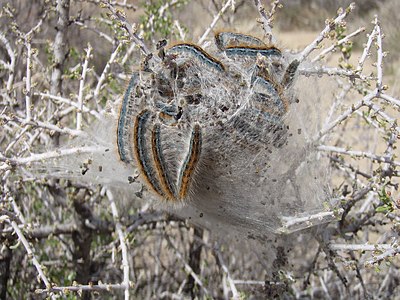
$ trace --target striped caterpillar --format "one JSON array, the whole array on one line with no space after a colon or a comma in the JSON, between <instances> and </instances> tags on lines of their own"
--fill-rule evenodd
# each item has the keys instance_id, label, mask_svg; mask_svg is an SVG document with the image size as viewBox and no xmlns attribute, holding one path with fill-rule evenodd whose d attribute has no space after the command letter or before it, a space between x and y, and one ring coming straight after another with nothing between
<instances>
[{"instance_id":1,"label":"striped caterpillar","mask_svg":"<svg viewBox=\"0 0 400 300\"><path fill-rule=\"evenodd\" d=\"M146 64L145 69L133 74L120 107L117 128L117 141L119 158L125 165L135 167L139 172L139 177L153 197L180 209L179 215L190 217L195 222L205 224L195 216L199 213L208 215L207 222L219 222L221 218L227 223L238 222L246 228L257 230L257 225L275 232L282 226L279 215L289 215L290 203L297 203L299 197L315 203L320 199L322 191L310 195L303 192L292 174L301 174L306 170L288 171L289 163L277 158L281 152L291 153L292 157L301 157L296 153L307 141L295 135L291 130L293 116L299 113L292 109L293 103L291 89L297 76L298 60L289 61L281 50L274 46L265 44L258 38L239 33L219 32L214 36L219 52L210 54L198 45L182 42L160 50L161 63ZM271 204L268 208L273 214L267 213L254 202L257 197L265 197ZM262 186L257 183L261 177L275 179ZM278 190L283 198L278 201L267 197L277 197ZM283 62L279 70L274 67L277 61ZM259 225L253 221L262 218ZM302 211L301 205L295 209ZM307 184L313 184L311 178ZM284 191L281 186L288 186Z\"/></svg>"}]
</instances>

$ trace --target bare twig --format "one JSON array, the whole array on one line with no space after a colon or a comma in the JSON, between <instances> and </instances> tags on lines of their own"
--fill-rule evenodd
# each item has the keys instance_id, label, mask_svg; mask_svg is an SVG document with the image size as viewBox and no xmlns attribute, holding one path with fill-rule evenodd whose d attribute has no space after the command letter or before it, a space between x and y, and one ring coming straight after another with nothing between
<instances>
[{"instance_id":1,"label":"bare twig","mask_svg":"<svg viewBox=\"0 0 400 300\"><path fill-rule=\"evenodd\" d=\"M111 44L113 45L115 42L115 40L110 36L102 31L98 30L97 28L91 27L87 25L84 22L77 20L72 21L77 25L82 27L83 28L90 30L96 33L101 37L103 38Z\"/></svg>"},{"instance_id":2,"label":"bare twig","mask_svg":"<svg viewBox=\"0 0 400 300\"><path fill-rule=\"evenodd\" d=\"M274 17L277 8L280 7L280 0L276 0L272 2L272 4L271 11L267 14L265 9L261 2L261 0L254 0L256 6L261 17L259 22L261 23L265 33L265 37L266 37L268 43L270 43L274 44L275 40L272 33L272 24Z\"/></svg>"},{"instance_id":3,"label":"bare twig","mask_svg":"<svg viewBox=\"0 0 400 300\"><path fill-rule=\"evenodd\" d=\"M377 17L375 17L375 23L377 34L377 61L376 65L377 69L377 85L378 93L382 92L383 86L383 59L382 39L382 36L380 26Z\"/></svg>"},{"instance_id":4,"label":"bare twig","mask_svg":"<svg viewBox=\"0 0 400 300\"><path fill-rule=\"evenodd\" d=\"M122 256L123 281L121 285L123 285L126 287L124 293L125 296L125 300L129 300L129 288L130 284L129 275L129 268L128 255L127 246L125 242L125 235L123 232L122 226L119 220L119 216L116 204L115 203L113 195L109 189L107 189L106 193L108 198L110 202L111 209L115 224L117 235L118 233L121 248Z\"/></svg>"},{"instance_id":5,"label":"bare twig","mask_svg":"<svg viewBox=\"0 0 400 300\"><path fill-rule=\"evenodd\" d=\"M400 166L400 161L395 161L390 158L392 157L377 155L373 153L361 151L357 151L349 150L342 148L338 147L321 145L321 146L316 147L321 151L325 151L338 153L356 157L367 158L371 159L378 162L387 163L396 166Z\"/></svg>"},{"instance_id":6,"label":"bare twig","mask_svg":"<svg viewBox=\"0 0 400 300\"><path fill-rule=\"evenodd\" d=\"M230 288L232 292L232 299L239 300L240 298L234 281L231 277L230 273L227 267L219 250L218 249L214 249L215 253L217 254L218 260L221 266L223 271L226 275L229 283Z\"/></svg>"},{"instance_id":7,"label":"bare twig","mask_svg":"<svg viewBox=\"0 0 400 300\"><path fill-rule=\"evenodd\" d=\"M38 92L40 93L35 93L35 95L38 95L44 98L48 98L53 100L57 102L64 103L71 106L76 107L74 108L79 109L79 105L75 102L69 99L59 96L52 95L48 93ZM102 118L101 117L101 114L98 112L94 110L89 109L88 107L83 104L82 105L82 111L86 113L88 113L94 116L98 119Z\"/></svg>"},{"instance_id":8,"label":"bare twig","mask_svg":"<svg viewBox=\"0 0 400 300\"><path fill-rule=\"evenodd\" d=\"M215 15L213 20L209 26L203 34L198 41L199 46L200 45L203 45L206 38L210 32L215 26L218 21L228 8L232 5L233 1L231 0L227 0L219 12Z\"/></svg>"},{"instance_id":9,"label":"bare twig","mask_svg":"<svg viewBox=\"0 0 400 300\"><path fill-rule=\"evenodd\" d=\"M331 250L340 251L382 251L390 249L393 249L394 246L389 244L366 244L362 245L358 244L330 244L329 247Z\"/></svg>"},{"instance_id":10,"label":"bare twig","mask_svg":"<svg viewBox=\"0 0 400 300\"><path fill-rule=\"evenodd\" d=\"M377 91L375 91L370 93L358 102L357 103L353 105L333 121L327 125L324 129L320 131L315 139L316 140L321 138L328 133L332 131L333 127L334 128L345 120L349 117L357 110L361 108L362 106L371 104L371 100L375 98L377 94Z\"/></svg>"},{"instance_id":11,"label":"bare twig","mask_svg":"<svg viewBox=\"0 0 400 300\"><path fill-rule=\"evenodd\" d=\"M6 218L7 220L13 228L19 239L22 243L28 255L36 269L41 279L46 287L47 288L51 288L51 286L50 282L47 277L44 273L42 266L40 264L31 248L30 244L29 243L26 239L22 232L15 221L11 221ZM4 215L2 218L4 219Z\"/></svg>"},{"instance_id":12,"label":"bare twig","mask_svg":"<svg viewBox=\"0 0 400 300\"><path fill-rule=\"evenodd\" d=\"M186 261L183 256L172 242L170 238L167 236L165 236L165 238L172 249L174 250L175 254L184 265L187 272L192 276L195 281L205 294L209 296L211 294L210 293L203 283L201 279L199 277L193 270Z\"/></svg>"},{"instance_id":13,"label":"bare twig","mask_svg":"<svg viewBox=\"0 0 400 300\"><path fill-rule=\"evenodd\" d=\"M300 67L298 70L299 74L304 75L324 75L335 76L346 77L350 79L359 79L365 81L375 79L374 77L364 75L356 72L352 70L330 67L323 66L319 66L317 65L318 66L308 67Z\"/></svg>"},{"instance_id":14,"label":"bare twig","mask_svg":"<svg viewBox=\"0 0 400 300\"><path fill-rule=\"evenodd\" d=\"M32 116L31 112L32 108L31 97L32 92L31 89L31 79L32 63L31 65L32 53L31 45L30 41L27 41L26 44L27 57L26 76L26 95L25 99L26 111L26 121L28 122L31 120Z\"/></svg>"},{"instance_id":15,"label":"bare twig","mask_svg":"<svg viewBox=\"0 0 400 300\"><path fill-rule=\"evenodd\" d=\"M108 150L109 149L97 146L91 146L89 147L83 147L64 149L52 151L47 152L38 154L32 154L28 157L22 157L8 158L0 156L0 161L2 161L17 165L23 165L29 163L48 159L57 158L70 155L75 155L85 153L100 153Z\"/></svg>"},{"instance_id":16,"label":"bare twig","mask_svg":"<svg viewBox=\"0 0 400 300\"><path fill-rule=\"evenodd\" d=\"M333 20L327 20L326 22L326 26L321 32L316 39L303 50L297 58L301 64L309 55L312 51L314 51L330 31L334 29L336 25L341 23L352 10L354 9L355 5L353 2L347 9L343 11L343 10L339 13L338 17Z\"/></svg>"},{"instance_id":17,"label":"bare twig","mask_svg":"<svg viewBox=\"0 0 400 300\"><path fill-rule=\"evenodd\" d=\"M109 60L107 62L99 79L94 92L94 99L95 99L97 103L99 103L101 99L99 99L99 94L103 84L106 79L108 73L110 69L112 63L113 63L117 56L120 51L123 44L121 43L120 42L110 56Z\"/></svg>"},{"instance_id":18,"label":"bare twig","mask_svg":"<svg viewBox=\"0 0 400 300\"><path fill-rule=\"evenodd\" d=\"M388 250L381 254L377 255L374 257L364 262L365 267L366 266L370 266L374 264L378 263L384 260L394 256L400 253L400 246L399 248L398 245L395 247L388 248Z\"/></svg>"},{"instance_id":19,"label":"bare twig","mask_svg":"<svg viewBox=\"0 0 400 300\"><path fill-rule=\"evenodd\" d=\"M359 60L356 70L358 72L362 71L364 64L366 60L369 55L369 52L372 45L373 41L375 38L377 33L377 29L376 26L375 26L372 32L369 34L367 43L364 48L363 51L363 52Z\"/></svg>"},{"instance_id":20,"label":"bare twig","mask_svg":"<svg viewBox=\"0 0 400 300\"><path fill-rule=\"evenodd\" d=\"M50 287L46 289L38 289L34 292L38 294L42 293L59 292L64 294L68 292L79 292L77 293L84 291L102 291L121 290L121 289L125 290L130 287L123 284L110 284L100 283L98 284L81 285L77 284L72 286L67 286L55 287L57 286Z\"/></svg>"},{"instance_id":21,"label":"bare twig","mask_svg":"<svg viewBox=\"0 0 400 300\"><path fill-rule=\"evenodd\" d=\"M390 104L396 105L396 106L400 107L400 100L383 93L381 93L380 96L380 98L386 101Z\"/></svg>"},{"instance_id":22,"label":"bare twig","mask_svg":"<svg viewBox=\"0 0 400 300\"><path fill-rule=\"evenodd\" d=\"M338 41L333 45L325 49L312 60L312 62L315 62L320 60L324 58L326 55L327 54L331 52L336 48L344 43L345 43L358 34L365 31L365 27L361 27L355 31Z\"/></svg>"},{"instance_id":23,"label":"bare twig","mask_svg":"<svg viewBox=\"0 0 400 300\"><path fill-rule=\"evenodd\" d=\"M145 45L143 40L139 38L137 34L136 33L136 28L133 27L127 20L124 14L121 10L117 9L113 6L110 1L103 1L100 3L103 3L112 13L121 23L121 25L129 34L134 43L140 47L142 51L146 56L150 54L151 54L151 52L146 45Z\"/></svg>"},{"instance_id":24,"label":"bare twig","mask_svg":"<svg viewBox=\"0 0 400 300\"><path fill-rule=\"evenodd\" d=\"M87 70L88 62L90 58L92 49L92 48L89 43L88 46L86 50L86 55L84 63L83 62L82 72L79 84L78 99L77 122L76 126L77 130L81 130L82 125L82 121L83 101L83 93L85 82Z\"/></svg>"},{"instance_id":25,"label":"bare twig","mask_svg":"<svg viewBox=\"0 0 400 300\"><path fill-rule=\"evenodd\" d=\"M45 122L32 120L30 121L26 121L26 120L16 116L8 117L10 116L0 116L0 120L11 121L16 121L20 123L25 126L30 125L34 127L39 127L47 129L56 132L58 132L66 134L73 136L81 136L85 135L85 133L81 131L67 128L61 128L55 125Z\"/></svg>"},{"instance_id":26,"label":"bare twig","mask_svg":"<svg viewBox=\"0 0 400 300\"><path fill-rule=\"evenodd\" d=\"M179 34L180 39L183 41L186 39L186 35L184 31L184 30L180 24L178 20L176 20L174 21L174 25L177 29Z\"/></svg>"}]
</instances>

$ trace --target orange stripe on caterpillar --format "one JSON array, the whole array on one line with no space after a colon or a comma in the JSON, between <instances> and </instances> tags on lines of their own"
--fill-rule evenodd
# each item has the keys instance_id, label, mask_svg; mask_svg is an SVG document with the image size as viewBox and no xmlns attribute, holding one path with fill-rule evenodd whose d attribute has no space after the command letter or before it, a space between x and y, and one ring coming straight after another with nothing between
<instances>
[{"instance_id":1,"label":"orange stripe on caterpillar","mask_svg":"<svg viewBox=\"0 0 400 300\"><path fill-rule=\"evenodd\" d=\"M154 160L156 172L157 172L160 183L161 188L163 191L167 200L176 200L175 188L169 175L168 169L166 163L163 153L163 151L161 143L161 139L160 124L155 124L153 128L152 135L152 152Z\"/></svg>"},{"instance_id":2,"label":"orange stripe on caterpillar","mask_svg":"<svg viewBox=\"0 0 400 300\"><path fill-rule=\"evenodd\" d=\"M200 126L196 124L193 129L191 135L187 156L185 158L180 169L178 180L179 184L179 192L178 196L180 200L186 198L191 184L192 184L194 173L199 162L202 148L202 134Z\"/></svg>"},{"instance_id":3,"label":"orange stripe on caterpillar","mask_svg":"<svg viewBox=\"0 0 400 300\"><path fill-rule=\"evenodd\" d=\"M224 72L225 70L225 66L218 60L209 54L203 49L199 46L194 44L188 43L179 43L174 45L167 49L167 53L187 53L194 56L195 57L201 62L207 65L220 72Z\"/></svg>"},{"instance_id":4,"label":"orange stripe on caterpillar","mask_svg":"<svg viewBox=\"0 0 400 300\"><path fill-rule=\"evenodd\" d=\"M230 47L245 46L245 45L250 46L256 47L259 46L266 46L266 44L261 40L253 36L240 33L236 33L227 31L225 32L216 32L214 38L215 36L215 42L218 48L222 51L223 51Z\"/></svg>"},{"instance_id":5,"label":"orange stripe on caterpillar","mask_svg":"<svg viewBox=\"0 0 400 300\"><path fill-rule=\"evenodd\" d=\"M149 187L162 197L164 197L164 194L161 189L158 182L154 171L148 156L147 154L146 141L146 124L150 116L150 111L144 110L135 118L134 129L134 140L133 140L135 156L139 166L139 168Z\"/></svg>"}]
</instances>

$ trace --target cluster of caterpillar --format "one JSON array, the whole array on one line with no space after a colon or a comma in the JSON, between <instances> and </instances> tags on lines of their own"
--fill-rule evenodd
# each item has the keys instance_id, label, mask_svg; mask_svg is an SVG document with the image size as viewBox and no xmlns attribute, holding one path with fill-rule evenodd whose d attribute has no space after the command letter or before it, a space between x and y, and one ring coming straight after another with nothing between
<instances>
[{"instance_id":1,"label":"cluster of caterpillar","mask_svg":"<svg viewBox=\"0 0 400 300\"><path fill-rule=\"evenodd\" d=\"M258 62L259 56L269 59L278 59L283 55L278 48L266 45L258 38L238 33L228 32L218 32L215 36L216 45L231 62L235 57L251 61L252 67L246 79L248 84L232 88L239 74L199 46L191 43L177 43L165 49L160 47L159 57L163 59L160 64L151 66L147 60L142 71L151 74L147 82L141 82L142 75L138 73L133 74L120 109L117 133L118 152L121 160L128 164L134 159L147 186L162 199L177 202L185 201L193 187L193 179L202 155L206 155L202 150L204 129L209 130L203 120L210 119L207 102L218 106L223 100L227 106L234 107L235 102L232 97L239 96L249 102L233 113L226 115L225 125L236 131L231 138L241 140L243 144L272 143L278 146L284 139L285 128L282 118L288 109L288 101L283 92L289 81L283 87L271 74L269 67ZM176 161L169 165L165 148L171 148L165 140L163 147L162 132L171 131L171 125L175 128L183 127L185 122L190 129L182 132L188 133L187 145L181 145L182 149L175 147L181 154L175 156ZM223 88L219 86L230 86L231 92L223 93L222 99L211 99L209 90ZM206 72L210 72L220 79L210 85L203 79ZM266 138L272 132L276 140ZM203 105L203 112L208 110L208 114L200 112ZM293 77L285 74L284 78ZM214 115L215 119L223 118ZM287 70L293 73L293 68ZM197 106L194 110L191 106Z\"/></svg>"}]
</instances>

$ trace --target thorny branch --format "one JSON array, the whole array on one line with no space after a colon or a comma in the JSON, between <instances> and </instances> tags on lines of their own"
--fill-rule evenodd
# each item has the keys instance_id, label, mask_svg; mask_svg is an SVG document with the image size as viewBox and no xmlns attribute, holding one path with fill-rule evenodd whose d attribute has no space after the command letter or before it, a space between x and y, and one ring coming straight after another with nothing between
<instances>
[{"instance_id":1,"label":"thorny branch","mask_svg":"<svg viewBox=\"0 0 400 300\"><path fill-rule=\"evenodd\" d=\"M314 51L330 31L334 29L336 25L341 23L352 10L354 9L355 5L353 2L346 10L340 12L340 13L336 19L332 20L327 20L326 22L326 26L321 32L316 39L301 52L298 58L299 62L303 62L309 55L312 51Z\"/></svg>"},{"instance_id":2,"label":"thorny branch","mask_svg":"<svg viewBox=\"0 0 400 300\"><path fill-rule=\"evenodd\" d=\"M266 11L260 0L254 0L254 2L258 10L261 17L260 22L265 32L265 36L269 44L275 44L274 35L273 37L272 30L272 23L274 19L274 16L278 7L280 7L280 0L276 0L272 2L272 6L270 11L268 14Z\"/></svg>"},{"instance_id":3,"label":"thorny branch","mask_svg":"<svg viewBox=\"0 0 400 300\"><path fill-rule=\"evenodd\" d=\"M137 44L145 55L147 56L152 53L151 52L145 44L142 39L137 36L135 26L132 26L132 24L128 22L123 11L119 9L117 9L108 1L102 1L103 4L109 9L116 19L117 19L121 22L121 26L127 31L135 44Z\"/></svg>"},{"instance_id":4,"label":"thorny branch","mask_svg":"<svg viewBox=\"0 0 400 300\"><path fill-rule=\"evenodd\" d=\"M192 295L240 299L242 290L246 292L250 285L268 289L264 275L269 269L261 265L259 257L243 256L240 249L224 245L224 251L215 250L208 231L199 238L185 221L153 209L147 203L142 205L142 190L136 188L133 173L129 181L132 186L128 204L121 200L118 187L99 188L77 183L32 178L30 164L83 154L104 153L117 150L95 145L48 148L56 132L67 142L71 135L83 141L89 137L82 129L86 120L102 120L104 115L117 110L115 102L119 102L125 86L122 78L129 78L133 66L128 64L136 46L148 57L152 51L137 34L137 26L130 23L125 13L140 8L125 1L80 0L100 10L102 5L110 11L118 26L106 18L99 18L101 26L95 23L88 25L79 17L70 16L75 2L59 0L51 12L46 6L28 30L22 32L16 12L8 6L3 9L10 21L10 32L0 31L0 45L7 57L0 60L5 80L1 83L0 122L3 129L0 133L0 238L2 242L0 263L9 258L14 263L28 263L25 270L28 277L38 275L40 282L25 287L28 291L33 285L37 293L43 293L50 297L58 294L100 292L123 293L125 298L160 295L179 298L186 294L184 288L190 280ZM346 17L354 8L353 4L328 21L325 27L314 40L297 55L300 65L297 76L323 75L338 79L340 84L327 118L316 136L310 138L310 144L331 156L333 173L340 185L331 193L341 202L334 210L315 214L316 219L327 215L338 220L319 228L317 251L312 251L306 270L295 275L305 280L293 281L287 288L297 296L333 298L351 293L345 286L356 286L365 294L382 295L393 288L398 269L396 257L400 248L396 233L399 217L400 197L398 190L399 167L398 144L400 129L398 125L400 102L388 89L384 64L386 55L383 30L376 16L356 65L345 69L324 66L323 61L337 49L365 31L362 27L327 46L315 57L309 58L312 52L318 49L336 27L344 25ZM93 239L89 253L92 260L90 282L74 282L68 270L73 264L72 237L82 228L90 233ZM67 38L74 28L92 32L114 46L99 68L93 65L100 55L102 45L92 40L86 49L72 49ZM272 1L269 13L260 0L254 0L268 42L274 43L272 25L281 1ZM226 0L197 42L204 45L220 19L231 8L235 8L235 0ZM349 128L359 128L360 124L372 131L371 138L358 140L345 134ZM56 29L49 50L44 47L41 31L54 22ZM79 190L84 190L82 204L85 209L74 220L71 206ZM118 29L126 30L133 42L130 47L112 37ZM292 274L279 268L276 286L285 286ZM391 264L389 272L383 276L368 269L371 265L384 268L382 262ZM305 266L303 253L293 260L293 266ZM365 71L365 66L374 58L375 71L371 75ZM174 24L183 38L185 24L175 19ZM375 291L368 285L368 280L380 282L380 288ZM56 277L52 265L60 267L62 279ZM74 61L74 51L78 51L82 61ZM260 237L261 243L274 244L266 237ZM312 222L310 218L298 216L297 220ZM187 245L201 245L198 252ZM46 51L52 56L48 61L44 58ZM375 240L370 239L376 233L380 237ZM101 99L108 101L104 108ZM270 253L263 254L268 261Z\"/></svg>"}]
</instances>

